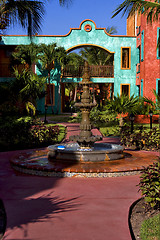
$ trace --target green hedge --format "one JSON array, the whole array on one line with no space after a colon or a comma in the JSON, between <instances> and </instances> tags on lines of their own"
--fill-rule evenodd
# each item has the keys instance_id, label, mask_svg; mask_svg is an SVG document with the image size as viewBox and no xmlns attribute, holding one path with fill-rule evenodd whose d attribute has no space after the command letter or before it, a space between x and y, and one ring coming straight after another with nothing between
<instances>
[{"instance_id":1,"label":"green hedge","mask_svg":"<svg viewBox=\"0 0 160 240\"><path fill-rule=\"evenodd\" d=\"M33 119L30 117L24 117L22 118L16 119L6 118L3 122L1 118L0 131L0 151L3 151L17 149L21 149L46 146L49 144L52 144L58 141L58 136L60 132L60 129L58 125L50 126L44 125L44 123L38 119Z\"/></svg>"},{"instance_id":2,"label":"green hedge","mask_svg":"<svg viewBox=\"0 0 160 240\"><path fill-rule=\"evenodd\" d=\"M121 142L124 146L131 147L136 147L137 149L144 150L151 150L158 151L160 148L160 129L156 127L150 130L144 130L142 125L139 129L135 131L135 132L131 134L130 129L130 127L126 126L127 127L123 127L121 131Z\"/></svg>"}]
</instances>

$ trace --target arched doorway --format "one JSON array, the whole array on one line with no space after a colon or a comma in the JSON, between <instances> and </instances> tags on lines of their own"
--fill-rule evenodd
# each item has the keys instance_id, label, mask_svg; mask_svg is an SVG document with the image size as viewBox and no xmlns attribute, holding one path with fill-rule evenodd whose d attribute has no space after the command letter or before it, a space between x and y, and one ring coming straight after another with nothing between
<instances>
[{"instance_id":1,"label":"arched doorway","mask_svg":"<svg viewBox=\"0 0 160 240\"><path fill-rule=\"evenodd\" d=\"M90 88L91 94L98 104L99 107L105 105L105 100L113 97L114 83L107 80L110 78L114 78L114 52L112 52L107 49L97 45L91 44L80 44L75 46L74 46L67 50L68 54L71 58L71 60L68 64L63 70L62 99L62 108L63 112L67 111L71 111L71 107L73 109L74 102L79 100L81 93L81 85L75 82L76 79L81 79L83 73L83 69L84 61L88 61L90 69L90 74L93 84Z\"/></svg>"}]
</instances>

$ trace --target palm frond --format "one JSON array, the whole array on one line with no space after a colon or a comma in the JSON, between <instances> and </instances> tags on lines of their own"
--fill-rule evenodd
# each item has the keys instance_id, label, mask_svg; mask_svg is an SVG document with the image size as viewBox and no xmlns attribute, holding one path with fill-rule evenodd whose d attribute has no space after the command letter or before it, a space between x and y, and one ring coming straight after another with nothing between
<instances>
[{"instance_id":1,"label":"palm frond","mask_svg":"<svg viewBox=\"0 0 160 240\"><path fill-rule=\"evenodd\" d=\"M6 11L7 15L8 22L7 26L14 25L18 23L20 23L22 27L22 28L27 29L28 33L29 36L33 35L41 30L41 23L43 18L44 12L44 3L39 1L18 0L7 0L3 5L3 9L1 6L0 18Z\"/></svg>"},{"instance_id":2,"label":"palm frond","mask_svg":"<svg viewBox=\"0 0 160 240\"><path fill-rule=\"evenodd\" d=\"M153 2L141 0L125 0L124 2L117 7L113 13L114 13L112 17L112 18L116 16L121 12L123 17L126 13L128 18L129 14L130 15L134 14L137 10L139 12L137 13L142 13L147 15L147 20L151 22L158 19L158 16L160 12L160 3L156 0Z\"/></svg>"},{"instance_id":3,"label":"palm frond","mask_svg":"<svg viewBox=\"0 0 160 240\"><path fill-rule=\"evenodd\" d=\"M113 26L111 27L107 27L106 29L107 33L112 34L110 35L117 33L117 28Z\"/></svg>"}]
</instances>

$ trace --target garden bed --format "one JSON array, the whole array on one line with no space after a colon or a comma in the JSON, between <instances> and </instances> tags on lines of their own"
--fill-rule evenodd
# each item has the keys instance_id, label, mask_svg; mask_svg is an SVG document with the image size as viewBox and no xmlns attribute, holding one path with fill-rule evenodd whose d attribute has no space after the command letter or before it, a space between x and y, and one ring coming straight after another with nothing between
<instances>
[{"instance_id":1,"label":"garden bed","mask_svg":"<svg viewBox=\"0 0 160 240\"><path fill-rule=\"evenodd\" d=\"M131 234L133 240L139 240L140 238L140 232L141 226L143 221L157 215L158 214L160 214L160 210L148 209L148 212L146 209L144 206L145 206L144 198L142 198L133 203L133 204L130 209L129 218L129 222ZM157 240L160 238L151 238Z\"/></svg>"},{"instance_id":2,"label":"garden bed","mask_svg":"<svg viewBox=\"0 0 160 240\"><path fill-rule=\"evenodd\" d=\"M0 136L0 151L7 151L20 149L35 148L45 147L49 145L61 142L64 139L66 131L65 127L61 125L57 124L45 124L39 119L33 119L29 117L23 117L21 118L8 118L3 121L1 119Z\"/></svg>"}]
</instances>

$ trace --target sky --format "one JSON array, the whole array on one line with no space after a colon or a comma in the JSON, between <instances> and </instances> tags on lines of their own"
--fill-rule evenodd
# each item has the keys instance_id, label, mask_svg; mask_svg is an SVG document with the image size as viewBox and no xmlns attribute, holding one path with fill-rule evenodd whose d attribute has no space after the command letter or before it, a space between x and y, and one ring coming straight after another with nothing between
<instances>
[{"instance_id":1,"label":"sky","mask_svg":"<svg viewBox=\"0 0 160 240\"><path fill-rule=\"evenodd\" d=\"M90 19L93 20L98 28L105 28L113 26L117 28L117 35L126 35L126 17L122 17L122 13L112 19L113 11L125 0L99 0L95 1L87 0L73 0L70 2L68 7L64 6L60 6L58 0L50 0L45 3L45 12L44 19L42 23L41 30L38 34L45 35L64 35L68 33L71 28L79 28L81 22L86 19ZM13 27L15 28L10 27L10 29L6 30L5 34L14 35L27 34L27 31L25 31L18 26Z\"/></svg>"}]
</instances>

